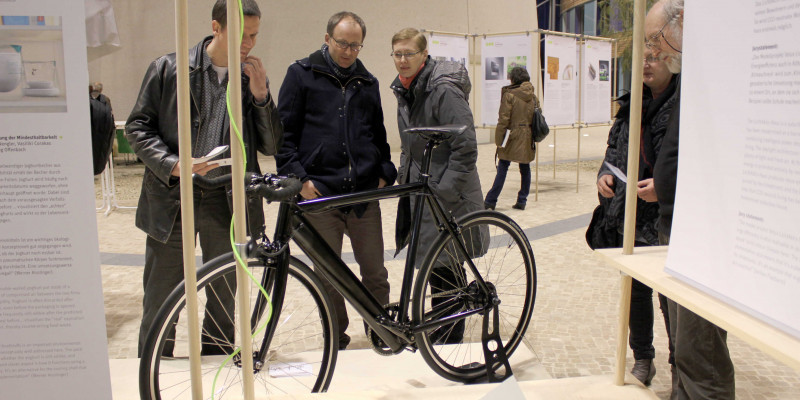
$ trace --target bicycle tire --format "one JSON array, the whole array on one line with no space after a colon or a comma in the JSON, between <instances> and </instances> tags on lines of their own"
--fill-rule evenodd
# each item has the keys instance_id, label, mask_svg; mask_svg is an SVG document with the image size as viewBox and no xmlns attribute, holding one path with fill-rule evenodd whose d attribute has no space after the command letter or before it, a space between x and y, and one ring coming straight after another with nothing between
<instances>
[{"instance_id":1,"label":"bicycle tire","mask_svg":"<svg viewBox=\"0 0 800 400\"><path fill-rule=\"evenodd\" d=\"M500 337L509 359L524 337L532 316L536 292L536 269L534 255L529 242L520 227L509 217L498 212L483 210L463 216L458 222L468 254L485 282L496 289L499 297ZM480 308L474 300L477 287L474 277L466 266L464 256L458 257L452 236L446 231L440 234L433 243L420 269L415 283L412 307L412 320L414 325L435 321L445 316ZM473 382L487 377L481 339L484 311L469 316L458 322L415 334L415 341L425 361L436 373L445 378L461 382Z\"/></svg>"},{"instance_id":2,"label":"bicycle tire","mask_svg":"<svg viewBox=\"0 0 800 400\"><path fill-rule=\"evenodd\" d=\"M252 339L254 353L261 345L264 333L272 328L274 333L265 365L257 370L255 376L255 391L258 396L306 392L325 392L329 386L335 366L338 349L338 329L334 309L319 279L309 267L294 257L290 257L286 293L279 318L270 322L269 326ZM184 288L181 283L170 295L156 317L145 345L140 365L140 394L142 399L167 399L192 397L188 353L188 335ZM213 395L214 400L229 397L242 398L241 368L229 361L224 368L220 367L228 356L224 355L202 356L202 381L204 398L211 398L213 381L218 370L223 371L219 374ZM235 292L222 278L234 276L236 265L231 253L211 260L198 271L199 319L203 321L203 315L208 296L217 296L227 289L233 297ZM259 260L249 260L248 264L254 276L260 279L264 273L275 268L266 268ZM251 317L258 288L251 282ZM168 341L174 348L171 358L162 354ZM218 292L211 288L212 282L220 282L228 288ZM273 281L266 289L271 296L275 287ZM172 341L169 326L177 325ZM238 321L231 320L234 327L238 331ZM219 322L213 319L212 324L219 326ZM238 348L238 344L230 344L232 348ZM225 315L236 316L235 311ZM259 312L261 319L266 313ZM264 325L260 320L256 326Z\"/></svg>"}]
</instances>

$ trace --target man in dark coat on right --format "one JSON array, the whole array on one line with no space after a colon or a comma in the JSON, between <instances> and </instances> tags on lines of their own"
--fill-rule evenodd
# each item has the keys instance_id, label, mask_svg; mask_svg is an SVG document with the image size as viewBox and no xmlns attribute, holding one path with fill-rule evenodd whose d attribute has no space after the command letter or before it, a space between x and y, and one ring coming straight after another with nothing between
<instances>
[{"instance_id":1,"label":"man in dark coat on right","mask_svg":"<svg viewBox=\"0 0 800 400\"><path fill-rule=\"evenodd\" d=\"M727 332L673 301L668 299L669 328L674 351L674 361L672 399L735 399L734 369L726 343ZM680 96L668 123L659 156L654 166L654 183L659 205L659 219L657 224L660 244L669 244L677 180ZM666 59L667 65L672 73L680 73L681 67L682 34L684 10L683 0L661 0L650 9L645 21L646 45L656 55ZM680 94L680 83L677 90Z\"/></svg>"}]
</instances>

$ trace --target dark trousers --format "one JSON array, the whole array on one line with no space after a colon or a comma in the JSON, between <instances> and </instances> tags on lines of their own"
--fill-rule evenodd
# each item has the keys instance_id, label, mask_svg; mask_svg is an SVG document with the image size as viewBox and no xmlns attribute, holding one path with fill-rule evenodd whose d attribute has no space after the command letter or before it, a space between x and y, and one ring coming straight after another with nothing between
<instances>
[{"instance_id":1,"label":"dark trousers","mask_svg":"<svg viewBox=\"0 0 800 400\"><path fill-rule=\"evenodd\" d=\"M654 337L653 332L654 321L653 300L653 290L649 287L635 279L632 279L631 296L629 316L629 344L633 352L634 360L651 359L655 358L655 349L653 345L653 341ZM660 308L664 316L666 329L668 337L670 336L669 325L669 319L666 307L667 298L659 293L659 298ZM669 350L669 359L671 364L673 357L673 349L670 343ZM635 242L636 247L647 246L647 244L640 242ZM622 243L622 236L620 233L619 238L619 243Z\"/></svg>"},{"instance_id":2,"label":"dark trousers","mask_svg":"<svg viewBox=\"0 0 800 400\"><path fill-rule=\"evenodd\" d=\"M675 371L671 399L687 400L704 399L726 400L735 398L735 379L734 368L727 346L727 332L672 300L667 300L669 319L670 339L674 348L674 363ZM659 242L664 245L669 245L669 236L659 235Z\"/></svg>"},{"instance_id":3,"label":"dark trousers","mask_svg":"<svg viewBox=\"0 0 800 400\"><path fill-rule=\"evenodd\" d=\"M388 304L390 289L388 278L388 272L384 264L384 247L381 214L378 202L370 202L361 218L357 217L354 212L343 212L337 209L320 213L308 213L303 215L325 240L328 245L341 257L343 237L346 233L350 239L355 259L359 266L362 282L374 297L382 304ZM342 341L349 322L343 297L339 294L327 280L323 279L323 283L333 303L337 316L339 327L340 341Z\"/></svg>"},{"instance_id":4,"label":"dark trousers","mask_svg":"<svg viewBox=\"0 0 800 400\"><path fill-rule=\"evenodd\" d=\"M500 159L498 163L496 176L493 184L486 197L485 202L491 204L496 204L499 196L502 190L507 176L507 172L510 165L510 161ZM520 163L519 166L521 178L521 187L517 196L517 204L526 204L527 198L530 190L531 178L531 171L529 162L526 164Z\"/></svg>"},{"instance_id":5,"label":"dark trousers","mask_svg":"<svg viewBox=\"0 0 800 400\"><path fill-rule=\"evenodd\" d=\"M146 240L145 266L143 277L144 292L143 303L143 315L140 327L138 352L140 357L149 331L158 312L168 296L184 279L181 217L179 213L167 242L162 243L148 236ZM204 263L218 256L231 251L229 237L231 214L225 190L203 191L195 187L194 194L195 238L198 234ZM234 309L235 277L226 277L227 282L217 283L213 295L210 288L206 289L208 300L206 306L201 338L204 354L217 353L221 350L229 351L234 340L234 328L231 316ZM168 340L162 353L171 355L173 342ZM174 331L168 334L174 337Z\"/></svg>"}]
</instances>

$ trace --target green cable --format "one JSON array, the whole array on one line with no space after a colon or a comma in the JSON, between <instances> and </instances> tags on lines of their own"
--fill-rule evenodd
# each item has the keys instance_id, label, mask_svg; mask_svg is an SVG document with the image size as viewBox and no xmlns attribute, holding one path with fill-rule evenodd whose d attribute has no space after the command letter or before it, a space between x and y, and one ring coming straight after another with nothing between
<instances>
[{"instance_id":1,"label":"green cable","mask_svg":"<svg viewBox=\"0 0 800 400\"><path fill-rule=\"evenodd\" d=\"M234 227L235 214L233 214L230 226L230 242L232 250L238 266L247 274L250 280L254 282L267 301L267 310L266 317L263 324L251 335L251 340L263 331L271 319L273 310L271 300L265 289L253 275L246 263L238 252L235 242ZM245 151L245 147L241 133L233 116L230 97L230 79L226 91L226 106L230 122L241 148L241 153L243 157L243 168L246 168L247 159ZM241 347L238 347L232 354L227 357L217 371L213 380L211 398L214 399L217 380L225 367L235 356L241 352ZM241 0L239 0L240 34L240 43L243 38L244 17L242 7Z\"/></svg>"}]
</instances>

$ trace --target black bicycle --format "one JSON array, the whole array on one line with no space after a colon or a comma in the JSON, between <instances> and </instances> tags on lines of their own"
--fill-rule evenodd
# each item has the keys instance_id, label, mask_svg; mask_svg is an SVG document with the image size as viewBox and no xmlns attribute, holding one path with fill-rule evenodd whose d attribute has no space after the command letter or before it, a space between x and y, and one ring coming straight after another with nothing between
<instances>
[{"instance_id":1,"label":"black bicycle","mask_svg":"<svg viewBox=\"0 0 800 400\"><path fill-rule=\"evenodd\" d=\"M358 311L367 326L366 333L375 351L385 356L419 349L427 364L442 377L460 382L499 381L512 374L508 359L523 340L533 312L536 290L536 271L533 251L522 229L508 216L491 210L477 211L456 220L440 205L428 182L432 150L452 135L462 134L466 126L407 129L406 134L419 134L427 140L419 182L350 194L297 201L301 185L296 178L268 175L247 177L247 193L280 203L272 241L263 233L254 236L244 257L258 285L252 282L250 290L251 331L245 334L252 337L256 392L260 395L326 391L332 379L338 352L337 318L320 280L325 279ZM306 220L304 214L401 196L415 196L411 234L399 302L381 305ZM203 392L208 397L242 396L241 362L233 332L238 329L234 309L236 263L233 253L216 258L199 269L197 282L204 349L202 356ZM184 284L180 284L171 294L155 319L143 352L140 367L140 394L143 399L187 398L191 392ZM428 207L440 232L417 271L415 265L423 207ZM290 254L291 241L315 264L314 270ZM217 187L230 177L213 180L196 180L200 186ZM205 307L225 310L209 315Z\"/></svg>"}]
</instances>

